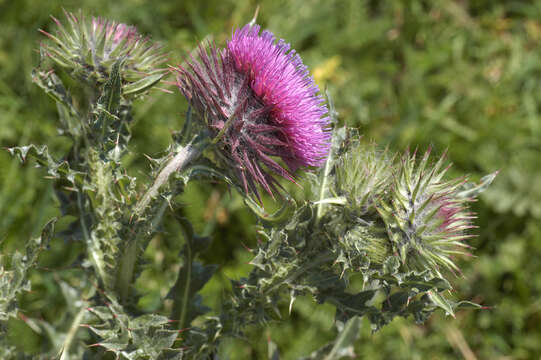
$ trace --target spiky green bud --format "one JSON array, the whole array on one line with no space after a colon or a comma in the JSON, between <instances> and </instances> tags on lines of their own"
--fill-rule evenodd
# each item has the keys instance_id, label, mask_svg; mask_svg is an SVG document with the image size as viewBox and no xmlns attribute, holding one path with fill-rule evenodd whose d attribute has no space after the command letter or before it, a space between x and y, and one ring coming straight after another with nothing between
<instances>
[{"instance_id":1,"label":"spiky green bud","mask_svg":"<svg viewBox=\"0 0 541 360\"><path fill-rule=\"evenodd\" d=\"M453 260L453 255L469 255L466 249L470 247L462 241L473 236L467 233L468 229L472 228L471 221L474 217L467 210L466 203L471 199L465 199L457 195L464 182L464 178L445 180L444 176L450 166L444 167L445 161L444 155L433 165L429 165L429 149L418 163L415 152L412 156L407 152L402 159L392 184L392 193L389 201L381 203L378 209L380 214L386 225L390 239L405 265L414 269L427 270L439 276L442 269L461 272Z\"/></svg>"},{"instance_id":2,"label":"spiky green bud","mask_svg":"<svg viewBox=\"0 0 541 360\"><path fill-rule=\"evenodd\" d=\"M165 72L157 67L165 61L164 55L159 51L160 47L138 33L135 27L99 18L86 19L81 12L78 16L66 11L67 26L63 25L60 21L51 16L57 27L57 31L53 34L39 30L51 40L51 42L41 44L41 53L53 60L57 65L66 69L75 78L91 84L102 84L106 82L110 75L114 64L121 61L122 65L121 71L123 83L123 95L128 95L142 92L154 85L162 78Z\"/></svg>"},{"instance_id":3,"label":"spiky green bud","mask_svg":"<svg viewBox=\"0 0 541 360\"><path fill-rule=\"evenodd\" d=\"M336 165L336 189L337 195L345 197L347 204L347 208L361 214L366 213L374 204L376 199L380 197L387 191L392 173L392 159L387 152L378 150L375 144L362 144L356 139L348 151L342 155Z\"/></svg>"},{"instance_id":4,"label":"spiky green bud","mask_svg":"<svg viewBox=\"0 0 541 360\"><path fill-rule=\"evenodd\" d=\"M362 257L365 256L369 259L371 264L379 266L392 254L392 249L391 244L385 233L385 228L376 226L358 225L348 230L342 238L341 241L341 246L346 249L348 254L357 254Z\"/></svg>"}]
</instances>

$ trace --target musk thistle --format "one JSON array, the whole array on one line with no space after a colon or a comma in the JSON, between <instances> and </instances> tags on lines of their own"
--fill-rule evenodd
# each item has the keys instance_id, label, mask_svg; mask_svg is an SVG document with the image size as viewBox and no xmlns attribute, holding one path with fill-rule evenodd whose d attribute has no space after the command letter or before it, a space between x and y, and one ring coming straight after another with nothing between
<instances>
[{"instance_id":1,"label":"musk thistle","mask_svg":"<svg viewBox=\"0 0 541 360\"><path fill-rule=\"evenodd\" d=\"M192 58L184 65L176 68L178 86L209 130L218 156L226 167L232 171L247 193L255 193L258 198L258 184L271 194L280 187L275 175L294 181L292 173L300 166L321 166L329 150L330 140L328 110L318 93L318 89L300 57L282 40L277 41L271 32L264 30L261 34L259 25L248 25L236 30L225 48L217 50L213 44L206 48L199 46L198 59ZM279 157L286 166L277 161Z\"/></svg>"},{"instance_id":2,"label":"musk thistle","mask_svg":"<svg viewBox=\"0 0 541 360\"><path fill-rule=\"evenodd\" d=\"M121 73L124 86L123 91L124 95L143 91L150 87L160 80L164 73L159 67L165 60L165 56L160 51L160 46L151 42L145 37L138 33L135 27L93 16L89 21L81 12L78 17L72 13L65 11L67 26L63 25L59 20L51 16L57 27L53 35L43 30L39 30L53 42L41 44L41 51L58 65L66 69L75 79L82 80L91 85L96 84L102 84L109 78L113 65L121 60Z\"/></svg>"},{"instance_id":3,"label":"musk thistle","mask_svg":"<svg viewBox=\"0 0 541 360\"><path fill-rule=\"evenodd\" d=\"M471 247L463 241L473 236L466 231L474 227L470 221L475 218L467 209L467 202L472 199L459 196L460 191L464 182L463 178L449 180L443 179L449 167L444 167L445 156L441 157L433 166L429 165L430 149L424 155L421 161L417 163L415 154L411 155L407 153L403 158L392 183L392 194L389 205L383 202L379 208L380 214L384 220L393 246L400 256L403 263L413 269L428 270L432 273L441 277L441 269L447 269L454 272L461 272L453 260L454 255L469 255L467 249Z\"/></svg>"}]
</instances>

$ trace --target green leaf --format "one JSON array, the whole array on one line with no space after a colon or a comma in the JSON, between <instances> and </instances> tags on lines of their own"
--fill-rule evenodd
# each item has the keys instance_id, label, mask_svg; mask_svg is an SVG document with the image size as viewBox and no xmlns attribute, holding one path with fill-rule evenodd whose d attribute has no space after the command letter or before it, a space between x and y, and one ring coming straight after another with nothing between
<instances>
[{"instance_id":1,"label":"green leaf","mask_svg":"<svg viewBox=\"0 0 541 360\"><path fill-rule=\"evenodd\" d=\"M430 272L426 271L420 274L414 272L410 273L403 277L400 287L410 289L414 288L421 292L424 292L432 289L437 291L450 290L451 286L447 280L437 277L430 276Z\"/></svg>"},{"instance_id":2,"label":"green leaf","mask_svg":"<svg viewBox=\"0 0 541 360\"><path fill-rule=\"evenodd\" d=\"M428 291L427 293L431 301L438 307L444 310L449 315L453 317L455 317L454 311L452 306L448 300L439 293L434 291Z\"/></svg>"},{"instance_id":3,"label":"green leaf","mask_svg":"<svg viewBox=\"0 0 541 360\"><path fill-rule=\"evenodd\" d=\"M8 152L13 156L16 156L23 164L26 160L28 156L34 158L38 165L47 168L47 171L50 176L56 179L65 179L75 185L83 185L84 173L71 169L67 161L58 161L51 155L49 153L47 145L38 146L31 144L30 145L8 148Z\"/></svg>"},{"instance_id":4,"label":"green leaf","mask_svg":"<svg viewBox=\"0 0 541 360\"><path fill-rule=\"evenodd\" d=\"M481 193L485 191L490 185L496 177L500 171L496 171L481 178L479 184L466 183L462 187L458 192L456 196L461 199L470 199L475 198Z\"/></svg>"},{"instance_id":5,"label":"green leaf","mask_svg":"<svg viewBox=\"0 0 541 360\"><path fill-rule=\"evenodd\" d=\"M129 329L138 329L147 327L151 326L153 327L157 327L168 324L169 320L167 317L155 314L147 314L138 317L129 321Z\"/></svg>"},{"instance_id":6,"label":"green leaf","mask_svg":"<svg viewBox=\"0 0 541 360\"><path fill-rule=\"evenodd\" d=\"M113 66L109 78L103 87L102 93L98 100L94 112L97 116L96 120L93 125L94 131L102 136L99 139L99 145L104 146L109 135L111 123L120 120L119 111L121 100L121 80L120 69L123 63L123 60L118 60ZM120 127L118 124L117 129L112 129L111 140L115 143Z\"/></svg>"},{"instance_id":7,"label":"green leaf","mask_svg":"<svg viewBox=\"0 0 541 360\"><path fill-rule=\"evenodd\" d=\"M184 352L180 349L165 349L163 350L162 350L157 358L157 360L182 360Z\"/></svg>"},{"instance_id":8,"label":"green leaf","mask_svg":"<svg viewBox=\"0 0 541 360\"><path fill-rule=\"evenodd\" d=\"M244 199L245 204L249 207L252 212L266 224L272 224L273 226L277 226L291 220L291 217L296 209L296 202L290 196L286 196L285 200L280 208L275 212L271 214L265 211L266 210L247 195Z\"/></svg>"},{"instance_id":9,"label":"green leaf","mask_svg":"<svg viewBox=\"0 0 541 360\"><path fill-rule=\"evenodd\" d=\"M80 115L73 104L72 97L65 88L61 80L54 72L50 71L44 72L34 69L32 72L32 81L37 85L44 90L46 94L52 98L58 105L58 111L60 116L61 124L65 130L74 136L78 136L81 131L81 124L79 123Z\"/></svg>"},{"instance_id":10,"label":"green leaf","mask_svg":"<svg viewBox=\"0 0 541 360\"><path fill-rule=\"evenodd\" d=\"M131 96L139 94L144 92L160 82L160 80L167 74L164 73L160 74L156 74L147 76L135 82L127 84L122 88L122 92L124 96Z\"/></svg>"},{"instance_id":11,"label":"green leaf","mask_svg":"<svg viewBox=\"0 0 541 360\"><path fill-rule=\"evenodd\" d=\"M106 111L110 114L116 114L117 111L120 105L121 95L121 80L120 69L123 64L123 60L118 60L113 66L108 81L104 84L104 88L101 96L98 100L98 107Z\"/></svg>"},{"instance_id":12,"label":"green leaf","mask_svg":"<svg viewBox=\"0 0 541 360\"><path fill-rule=\"evenodd\" d=\"M118 356L121 355L129 359L139 360L154 359L180 359L183 351L179 349L171 349L178 336L178 331L168 329L169 321L166 317L155 314L148 314L133 318L112 298L107 298L112 303L108 306L96 306L88 310L100 319L101 323L99 324L88 326L91 331L102 339L97 345L102 347L114 353Z\"/></svg>"},{"instance_id":13,"label":"green leaf","mask_svg":"<svg viewBox=\"0 0 541 360\"><path fill-rule=\"evenodd\" d=\"M460 301L452 304L454 310L472 309L477 310L485 308L481 305L473 302L467 301Z\"/></svg>"},{"instance_id":14,"label":"green leaf","mask_svg":"<svg viewBox=\"0 0 541 360\"><path fill-rule=\"evenodd\" d=\"M11 317L15 317L17 313L16 301L17 297L21 292L30 290L30 284L27 274L30 269L36 265L39 255L44 248L48 248L50 241L54 234L54 226L57 220L52 218L44 227L40 237L31 240L27 243L24 255L16 251L11 258L10 269L6 270L0 261L0 321L6 321Z\"/></svg>"}]
</instances>

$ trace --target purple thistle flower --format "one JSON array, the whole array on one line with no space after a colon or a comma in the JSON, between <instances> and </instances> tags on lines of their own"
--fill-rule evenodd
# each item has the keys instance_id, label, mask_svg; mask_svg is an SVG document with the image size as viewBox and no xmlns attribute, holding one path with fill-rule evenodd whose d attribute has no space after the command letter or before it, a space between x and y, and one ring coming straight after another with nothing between
<instances>
[{"instance_id":1,"label":"purple thistle flower","mask_svg":"<svg viewBox=\"0 0 541 360\"><path fill-rule=\"evenodd\" d=\"M328 109L322 105L323 99L317 95L318 88L298 54L282 39L276 42L273 33L264 30L259 36L259 25L246 25L241 29L234 32L232 40L228 42L227 46L233 57L237 70L249 75L252 89L263 101L267 105L272 106L272 114L274 123L281 125L286 135L291 141L290 146L294 149L296 157L293 163L287 164L294 168L298 166L320 166L325 159L329 149L329 133L327 129L329 119L325 116Z\"/></svg>"},{"instance_id":2,"label":"purple thistle flower","mask_svg":"<svg viewBox=\"0 0 541 360\"><path fill-rule=\"evenodd\" d=\"M293 181L291 173L301 166L321 166L329 150L330 136L327 109L321 97L317 95L318 89L299 56L282 40L277 42L272 33L265 31L259 35L259 25L247 25L236 31L224 50L218 50L212 45L209 50L199 47L199 60L192 58L185 67L177 67L177 84L190 103L205 121L219 149L218 155L240 180L246 192L254 192L258 197L257 184L261 185L270 194L280 186L273 173ZM287 166L289 171L276 161L276 157L281 158Z\"/></svg>"}]
</instances>

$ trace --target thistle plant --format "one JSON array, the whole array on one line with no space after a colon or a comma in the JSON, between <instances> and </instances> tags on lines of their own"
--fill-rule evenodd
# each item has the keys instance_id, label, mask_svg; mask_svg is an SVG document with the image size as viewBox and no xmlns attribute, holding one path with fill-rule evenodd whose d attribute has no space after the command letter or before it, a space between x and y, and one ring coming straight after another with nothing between
<instances>
[{"instance_id":1,"label":"thistle plant","mask_svg":"<svg viewBox=\"0 0 541 360\"><path fill-rule=\"evenodd\" d=\"M267 322L288 320L282 313L284 302L292 312L299 295L311 295L318 304L327 303L336 307L337 338L306 358L337 359L350 352L359 331L361 317L366 317L376 331L397 316L411 317L419 324L438 308L453 316L457 309L482 307L469 301L455 301L449 293L460 269L455 256L468 255L473 215L466 207L495 177L492 173L475 186L464 179L446 179L445 156L433 161L428 150L419 161L416 154L395 155L365 141L352 129L339 128L332 102L323 98L299 55L287 44L253 22L233 31L232 38L221 48L216 44L200 44L197 55L170 69L189 106L182 131L174 135L166 155L153 161L148 184L130 175L122 160L130 151L133 101L145 101L165 75L160 47L138 33L133 26L66 12L67 27L53 17L57 33L42 32L48 38L41 46L42 61L33 74L33 81L55 100L59 112L59 132L71 140L71 150L58 159L45 146L27 145L8 149L23 162L30 158L45 169L53 184L64 229L55 232L56 218L47 224L41 237L28 243L25 257L14 253L9 263L0 263L0 333L10 332L7 320L17 314L17 298L30 288L27 271L37 264L46 243L67 239L66 246L81 240L85 247L75 267L81 281L69 285L57 271L68 308L65 315L52 324L35 318L26 322L50 337L44 355L67 359L99 359L109 354L122 359L194 359L219 358L223 338L243 336L249 325L264 326ZM176 200L189 182L208 179L220 180L238 192L255 216L261 241L253 253L251 273L233 281L220 309L207 309L200 291L219 269L215 265L202 263L197 257L208 249L212 237L197 235L189 221L179 215L183 205ZM169 221L176 221L182 232L183 247L179 257L180 269L160 307L153 313L143 313L135 283L144 270L143 255L152 239ZM301 201L288 194L283 179L311 188L310 198ZM25 351L14 347L2 335L3 358L15 358ZM70 75L83 90L69 93L58 71ZM271 215L262 206L265 191L281 208ZM305 182L298 168L304 168L311 184Z\"/></svg>"}]
</instances>

